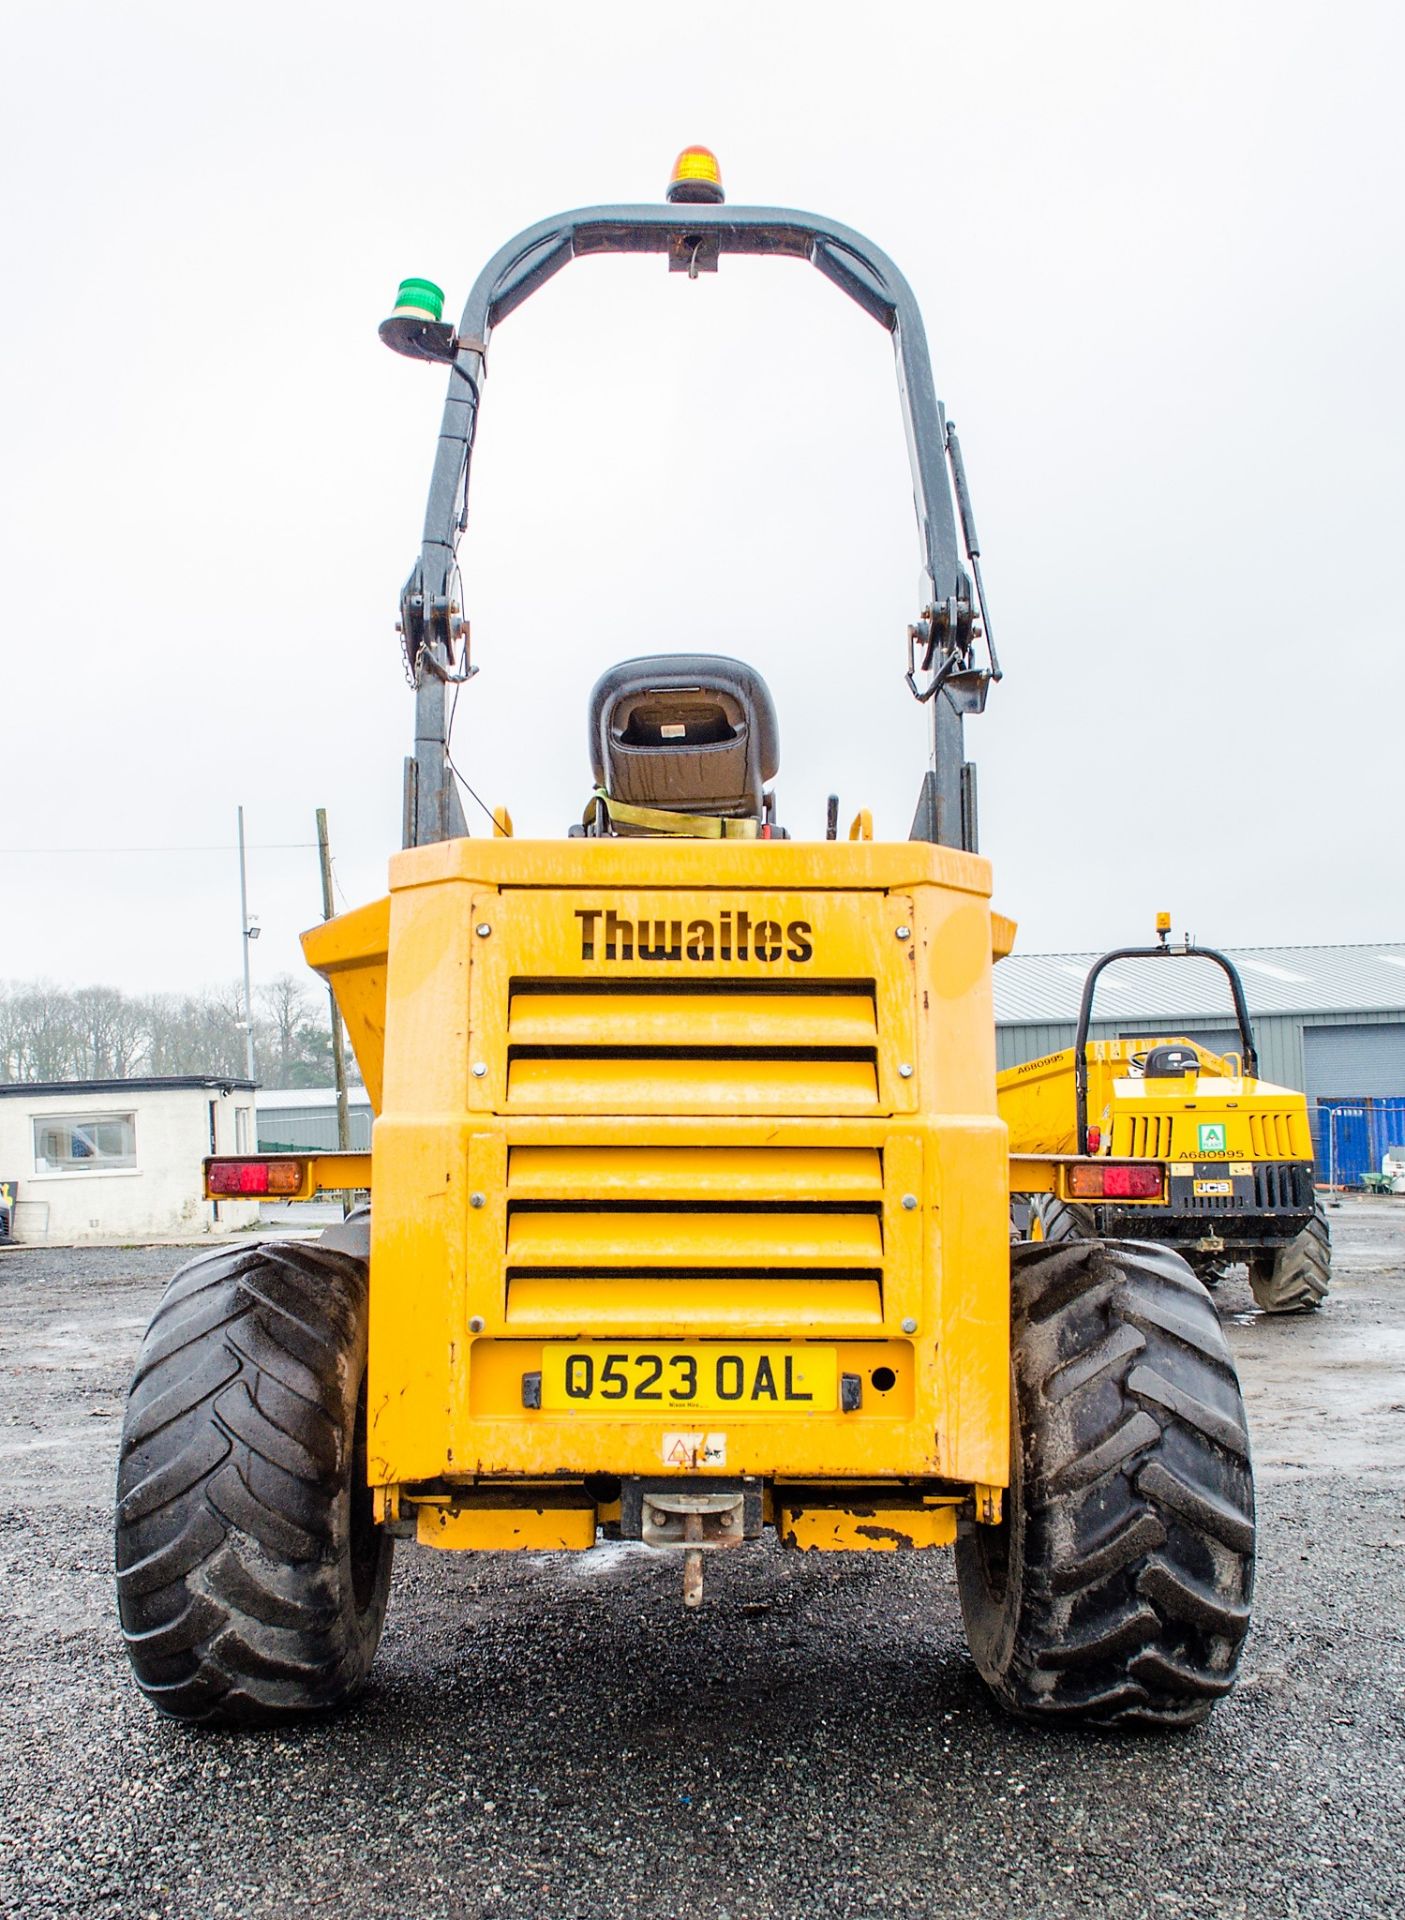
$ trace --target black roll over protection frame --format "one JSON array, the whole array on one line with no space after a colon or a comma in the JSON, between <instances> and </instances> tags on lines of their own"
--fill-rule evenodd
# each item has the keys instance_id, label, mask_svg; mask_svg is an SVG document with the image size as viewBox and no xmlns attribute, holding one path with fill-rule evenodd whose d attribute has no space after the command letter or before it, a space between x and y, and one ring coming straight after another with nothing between
<instances>
[{"instance_id":1,"label":"black roll over protection frame","mask_svg":"<svg viewBox=\"0 0 1405 1920\"><path fill-rule=\"evenodd\" d=\"M427 318L386 322L381 337L409 357L448 363L451 371L425 517L421 554L401 594L400 631L416 695L415 753L406 770L405 845L416 845L464 835L467 830L447 759L447 686L471 676L456 554L466 520L472 453L491 330L572 260L601 254L664 253L673 272L715 272L723 253L808 260L892 335L922 553L924 605L908 636L908 685L931 710L930 757L910 837L976 850L975 770L964 758L963 715L982 711L989 683L1002 677L985 618L988 665L978 665L974 649L985 607L979 553L959 443L936 395L922 319L909 285L889 257L858 232L815 215L783 209L687 204L624 204L569 211L525 229L496 253L474 283L457 328ZM953 493L975 578L975 590L958 554Z\"/></svg>"},{"instance_id":2,"label":"black roll over protection frame","mask_svg":"<svg viewBox=\"0 0 1405 1920\"><path fill-rule=\"evenodd\" d=\"M1122 959L1151 959L1188 958L1207 959L1219 967L1229 981L1242 1048L1244 1071L1249 1078L1258 1078L1258 1061L1242 979L1232 961L1220 951L1195 945L1188 936L1179 947L1163 942L1155 946L1131 947L1109 951L1096 960L1085 978L1075 1037L1075 1072L1077 1152L1088 1153L1087 1075L1087 1045L1096 985L1101 974L1110 965Z\"/></svg>"}]
</instances>

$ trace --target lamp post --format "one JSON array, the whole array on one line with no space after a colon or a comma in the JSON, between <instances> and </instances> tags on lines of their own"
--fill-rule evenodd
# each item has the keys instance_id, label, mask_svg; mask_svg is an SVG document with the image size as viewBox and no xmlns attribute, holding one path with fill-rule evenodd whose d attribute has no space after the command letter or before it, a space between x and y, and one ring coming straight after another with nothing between
<instances>
[{"instance_id":1,"label":"lamp post","mask_svg":"<svg viewBox=\"0 0 1405 1920\"><path fill-rule=\"evenodd\" d=\"M242 939L243 953L244 1019L246 1046L246 1076L251 1083L256 1079L252 1022L251 979L251 943L258 938L260 930L256 917L250 918L247 905L247 893L244 812L241 804L238 808L238 840Z\"/></svg>"}]
</instances>

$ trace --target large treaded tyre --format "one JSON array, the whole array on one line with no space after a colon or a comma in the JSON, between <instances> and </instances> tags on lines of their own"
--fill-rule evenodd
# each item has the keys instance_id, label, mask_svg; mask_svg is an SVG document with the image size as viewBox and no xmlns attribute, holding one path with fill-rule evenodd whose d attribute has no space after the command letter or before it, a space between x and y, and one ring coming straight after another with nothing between
<instances>
[{"instance_id":1,"label":"large treaded tyre","mask_svg":"<svg viewBox=\"0 0 1405 1920\"><path fill-rule=\"evenodd\" d=\"M1331 1274L1331 1245L1329 1224L1319 1206L1307 1226L1286 1246L1273 1253L1254 1255L1249 1262L1250 1287L1257 1305L1266 1313L1299 1313L1317 1310L1328 1293Z\"/></svg>"},{"instance_id":2,"label":"large treaded tyre","mask_svg":"<svg viewBox=\"0 0 1405 1920\"><path fill-rule=\"evenodd\" d=\"M970 1648L982 1677L1003 1706L1023 1718L1080 1720L1100 1726L1195 1724L1232 1688L1250 1616L1255 1538L1251 1466L1242 1397L1217 1315L1205 1291L1178 1254L1142 1243L1075 1241L1012 1248L1014 1438L1011 1481L999 1527L962 1522L956 1546L958 1585Z\"/></svg>"},{"instance_id":3,"label":"large treaded tyre","mask_svg":"<svg viewBox=\"0 0 1405 1920\"><path fill-rule=\"evenodd\" d=\"M202 1254L175 1274L147 1331L129 1394L117 1482L116 1557L119 1612L124 1641L139 1686L161 1711L184 1721L258 1723L339 1708L361 1687L380 1637L388 1600L393 1542L374 1524L364 1464L367 1265L343 1253L309 1244L265 1244Z\"/></svg>"},{"instance_id":4,"label":"large treaded tyre","mask_svg":"<svg viewBox=\"0 0 1405 1920\"><path fill-rule=\"evenodd\" d=\"M1035 1201L1032 1211L1032 1219L1038 1222L1039 1232L1031 1237L1048 1244L1054 1244L1097 1238L1097 1230L1090 1210L1043 1195Z\"/></svg>"}]
</instances>

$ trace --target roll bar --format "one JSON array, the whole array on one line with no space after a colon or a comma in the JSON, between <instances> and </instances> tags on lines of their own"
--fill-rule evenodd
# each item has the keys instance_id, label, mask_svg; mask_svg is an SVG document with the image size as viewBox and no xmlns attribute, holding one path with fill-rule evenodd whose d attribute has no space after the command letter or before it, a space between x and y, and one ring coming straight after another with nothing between
<instances>
[{"instance_id":1,"label":"roll bar","mask_svg":"<svg viewBox=\"0 0 1405 1920\"><path fill-rule=\"evenodd\" d=\"M907 282L889 257L856 231L811 214L761 207L644 204L592 207L562 214L525 229L496 253L473 284L457 330L427 323L405 328L390 343L414 357L448 361L451 369L425 517L421 554L401 594L401 633L417 696L415 757L407 766L405 844L419 844L464 834L466 827L447 765L446 686L476 671L457 652L467 629L456 581L458 540L466 525L472 454L491 330L573 259L611 253L664 253L672 271L716 271L722 253L808 260L892 335L922 553L926 604L908 639L925 650L921 667L932 679L919 693L909 666L909 684L932 708L931 759L912 836L975 849L974 774L964 761L962 715L984 705L986 685L1000 670L976 667L971 647L976 629L969 577L959 558L948 459L952 458L967 547L979 565L958 447L936 394L921 315Z\"/></svg>"},{"instance_id":2,"label":"roll bar","mask_svg":"<svg viewBox=\"0 0 1405 1920\"><path fill-rule=\"evenodd\" d=\"M1258 1078L1258 1063L1246 997L1239 972L1225 953L1195 945L1188 937L1180 947L1162 943L1151 947L1133 947L1109 951L1094 962L1084 982L1075 1037L1075 1070L1077 1149L1080 1154L1087 1154L1087 1053L1088 1035L1097 980L1108 966L1122 959L1206 958L1219 966L1229 980L1242 1047L1244 1068L1248 1077Z\"/></svg>"}]
</instances>

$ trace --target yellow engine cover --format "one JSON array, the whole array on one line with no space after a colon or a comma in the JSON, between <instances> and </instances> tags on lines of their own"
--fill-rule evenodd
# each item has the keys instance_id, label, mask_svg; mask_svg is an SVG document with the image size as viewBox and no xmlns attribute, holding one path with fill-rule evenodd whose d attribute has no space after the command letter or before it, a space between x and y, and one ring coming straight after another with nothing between
<instances>
[{"instance_id":1,"label":"yellow engine cover","mask_svg":"<svg viewBox=\"0 0 1405 1920\"><path fill-rule=\"evenodd\" d=\"M995 1108L991 940L1009 944L1006 923L992 924L986 861L929 844L654 841L634 840L458 840L397 855L388 899L308 934L307 957L332 980L379 1110L374 1130L368 1452L373 1485L706 1472L792 1482L934 1478L1000 1487L1008 1481L1008 1266L1006 1129Z\"/></svg>"}]
</instances>

